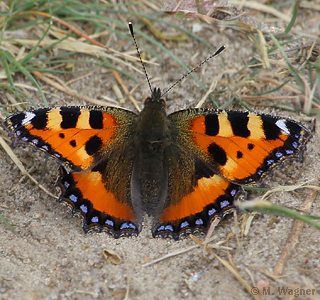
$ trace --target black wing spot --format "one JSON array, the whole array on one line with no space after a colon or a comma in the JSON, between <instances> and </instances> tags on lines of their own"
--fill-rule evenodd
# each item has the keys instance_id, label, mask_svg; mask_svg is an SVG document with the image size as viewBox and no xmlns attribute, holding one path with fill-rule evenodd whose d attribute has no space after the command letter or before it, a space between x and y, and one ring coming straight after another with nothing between
<instances>
[{"instance_id":1,"label":"black wing spot","mask_svg":"<svg viewBox=\"0 0 320 300\"><path fill-rule=\"evenodd\" d=\"M92 137L86 142L85 149L88 155L92 155L99 151L102 146L102 140L96 135Z\"/></svg>"},{"instance_id":2,"label":"black wing spot","mask_svg":"<svg viewBox=\"0 0 320 300\"><path fill-rule=\"evenodd\" d=\"M206 130L205 134L211 136L216 136L219 132L219 126L218 115L214 114L210 114L212 115L207 115L205 118L205 122Z\"/></svg>"},{"instance_id":3,"label":"black wing spot","mask_svg":"<svg viewBox=\"0 0 320 300\"><path fill-rule=\"evenodd\" d=\"M70 128L74 128L76 127L79 116L81 113L80 108L72 107L63 107L60 109L60 113L62 117L61 128L65 129Z\"/></svg>"},{"instance_id":4,"label":"black wing spot","mask_svg":"<svg viewBox=\"0 0 320 300\"><path fill-rule=\"evenodd\" d=\"M241 151L237 151L237 158L239 159L243 157L243 153Z\"/></svg>"},{"instance_id":5,"label":"black wing spot","mask_svg":"<svg viewBox=\"0 0 320 300\"><path fill-rule=\"evenodd\" d=\"M254 148L254 144L250 143L247 145L248 150L253 150Z\"/></svg>"},{"instance_id":6,"label":"black wing spot","mask_svg":"<svg viewBox=\"0 0 320 300\"><path fill-rule=\"evenodd\" d=\"M242 137L248 137L250 134L250 130L249 130L247 125L249 120L248 113L230 112L228 112L228 119L230 122L234 135Z\"/></svg>"},{"instance_id":7,"label":"black wing spot","mask_svg":"<svg viewBox=\"0 0 320 300\"><path fill-rule=\"evenodd\" d=\"M43 113L39 114L36 113L36 115L33 119L32 117L31 123L35 129L44 129L46 128L48 119L47 120L47 115L46 113L42 114Z\"/></svg>"},{"instance_id":8,"label":"black wing spot","mask_svg":"<svg viewBox=\"0 0 320 300\"><path fill-rule=\"evenodd\" d=\"M93 110L91 112L90 110L89 122L90 126L94 129L103 129L103 115L101 111Z\"/></svg>"},{"instance_id":9,"label":"black wing spot","mask_svg":"<svg viewBox=\"0 0 320 300\"><path fill-rule=\"evenodd\" d=\"M275 123L276 120L273 118L269 116L262 116L263 124L263 129L267 140L276 140L279 136L281 134L281 130Z\"/></svg>"},{"instance_id":10,"label":"black wing spot","mask_svg":"<svg viewBox=\"0 0 320 300\"><path fill-rule=\"evenodd\" d=\"M92 172L98 172L102 175L106 174L105 173L108 162L107 158L106 160L105 160L98 164L94 167L92 168Z\"/></svg>"},{"instance_id":11,"label":"black wing spot","mask_svg":"<svg viewBox=\"0 0 320 300\"><path fill-rule=\"evenodd\" d=\"M59 133L59 137L63 139L65 138L65 134L63 133Z\"/></svg>"},{"instance_id":12,"label":"black wing spot","mask_svg":"<svg viewBox=\"0 0 320 300\"><path fill-rule=\"evenodd\" d=\"M195 162L195 178L196 182L203 177L208 178L212 177L215 173L212 169L212 167L206 163L199 159L198 158Z\"/></svg>"},{"instance_id":13,"label":"black wing spot","mask_svg":"<svg viewBox=\"0 0 320 300\"><path fill-rule=\"evenodd\" d=\"M227 161L227 158L225 150L216 144L210 144L208 148L208 150L215 162L219 164L220 165L225 165Z\"/></svg>"},{"instance_id":14,"label":"black wing spot","mask_svg":"<svg viewBox=\"0 0 320 300\"><path fill-rule=\"evenodd\" d=\"M71 140L69 143L72 147L76 147L76 145L77 145L75 140Z\"/></svg>"}]
</instances>

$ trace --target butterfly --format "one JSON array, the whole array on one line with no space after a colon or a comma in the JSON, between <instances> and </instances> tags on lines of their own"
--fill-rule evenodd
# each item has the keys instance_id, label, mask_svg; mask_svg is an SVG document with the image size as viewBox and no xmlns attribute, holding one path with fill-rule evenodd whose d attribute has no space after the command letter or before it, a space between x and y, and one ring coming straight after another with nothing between
<instances>
[{"instance_id":1,"label":"butterfly","mask_svg":"<svg viewBox=\"0 0 320 300\"><path fill-rule=\"evenodd\" d=\"M74 213L81 216L83 220L83 227L86 232L91 230L106 231L116 238L123 236L138 235L142 227L143 216L145 212L153 217L152 233L154 237L170 237L177 239L183 234L199 231L206 232L214 218L221 219L227 214L235 210L234 201L243 194L242 185L253 185L259 183L276 167L286 160L301 159L312 134L305 127L291 120L268 115L245 112L208 109L186 109L167 115L160 89L155 88L145 101L143 110L138 114L124 109L111 107L68 107L44 108L15 114L4 120L3 127L12 139L14 146L27 145L46 153L60 164L60 177L57 182L60 193L60 201L68 205Z\"/></svg>"}]
</instances>

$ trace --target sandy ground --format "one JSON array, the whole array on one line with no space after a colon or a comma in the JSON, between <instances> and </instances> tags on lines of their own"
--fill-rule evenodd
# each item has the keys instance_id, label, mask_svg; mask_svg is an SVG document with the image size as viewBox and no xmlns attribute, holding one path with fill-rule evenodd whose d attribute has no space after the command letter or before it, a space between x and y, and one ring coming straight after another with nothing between
<instances>
[{"instance_id":1,"label":"sandy ground","mask_svg":"<svg viewBox=\"0 0 320 300\"><path fill-rule=\"evenodd\" d=\"M106 234L84 234L80 220L73 217L67 209L45 193L29 180L23 177L18 169L2 149L0 150L0 212L19 234L15 236L1 221L0 226L0 299L125 299L220 299L248 299L252 298L235 277L214 257L197 248L148 266L144 264L178 250L187 249L195 244L189 237L176 241L165 239L154 239L151 235L151 220L146 216L143 229L139 237L114 239ZM293 220L267 215L258 215L253 220L249 233L237 243L234 235L230 237L228 245L233 250L213 250L226 261L230 258L242 277L253 286L266 287L271 296L262 296L263 299L289 299L287 295L281 294L278 288L289 288L285 292L290 293L290 289L299 288L299 292L309 292L314 297L300 296L293 299L317 299L320 294L320 232L312 227L305 225L296 246L290 255L282 278L273 277L273 270L287 241ZM291 184L297 184L313 179L320 180L319 125L315 127L314 137L306 150L304 163L293 163L275 173L265 184L270 187ZM223 44L227 45L227 50L223 53L226 68L237 68L254 56L254 49L245 36L230 30L220 33L215 29L204 28L198 34L217 47ZM70 87L80 93L98 98L105 95L115 98L111 88L115 81L111 73L104 70L98 70ZM169 112L179 109L194 106L204 93L190 77L180 84L167 96ZM194 39L183 43L168 42L168 47L187 65L192 67L209 55ZM157 78L156 84L166 89L185 72L168 57L164 57L165 63L157 67L147 67L150 78ZM311 191L301 189L295 192L277 193L268 198L272 202L298 210ZM18 148L15 152L33 176L39 179L43 165L43 156L28 150ZM244 214L239 212L236 228L233 216L229 216L219 224L214 233L215 239L213 243L226 240L228 236L240 228ZM196 74L208 88L212 79L222 71L219 59L213 59ZM43 89L48 92L50 105L72 104L81 105L85 102L64 95L43 84ZM58 167L54 162L49 162L42 184L53 193L57 194L54 185ZM311 124L305 121L304 116L279 110L259 107L256 111L291 117L311 128ZM150 94L144 77L138 75L141 85L134 94L142 108L143 99ZM106 261L103 254L104 250L112 250L121 256L122 264L115 265ZM313 215L320 215L319 194L309 212ZM174 20L182 26L189 26L190 21ZM222 93L218 103L227 102L227 97ZM127 101L123 107L134 109ZM250 193L249 198L257 197L258 193ZM205 236L198 234L198 239L203 240ZM38 94L34 94L35 99L40 98ZM175 16L165 17L173 20ZM15 80L24 80L17 76Z\"/></svg>"}]
</instances>

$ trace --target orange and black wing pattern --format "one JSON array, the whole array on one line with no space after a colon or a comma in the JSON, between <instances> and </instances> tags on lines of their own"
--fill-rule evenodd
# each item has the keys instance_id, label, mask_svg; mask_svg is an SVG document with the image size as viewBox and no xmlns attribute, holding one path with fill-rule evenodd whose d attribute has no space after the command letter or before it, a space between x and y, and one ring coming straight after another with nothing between
<instances>
[{"instance_id":1,"label":"orange and black wing pattern","mask_svg":"<svg viewBox=\"0 0 320 300\"><path fill-rule=\"evenodd\" d=\"M172 114L171 118L175 120L180 132L184 136L189 136L197 150L198 155L211 165L223 177L232 182L243 185L248 185L257 183L265 177L271 170L282 162L288 159L302 159L307 143L311 139L311 134L306 128L292 120L267 115L236 111L216 111L203 109L193 110L192 109Z\"/></svg>"},{"instance_id":2,"label":"orange and black wing pattern","mask_svg":"<svg viewBox=\"0 0 320 300\"><path fill-rule=\"evenodd\" d=\"M4 121L3 126L12 138L14 145L28 145L49 155L61 164L61 176L57 184L61 192L60 201L68 205L72 211L83 218L85 231L94 230L107 231L115 237L139 234L142 224L142 212L145 211L155 217L152 231L154 236L179 238L181 234L199 231L206 231L215 218L220 219L235 209L234 201L243 193L242 185L250 185L257 184L269 174L271 170L286 160L301 159L311 135L305 127L291 120L245 112L196 109L189 109L166 116L160 91L155 89L151 97L147 99L144 111L139 116L124 109L92 107L62 107L51 109L41 109L12 115Z\"/></svg>"},{"instance_id":3,"label":"orange and black wing pattern","mask_svg":"<svg viewBox=\"0 0 320 300\"><path fill-rule=\"evenodd\" d=\"M57 181L61 192L60 200L71 208L73 212L83 217L85 231L93 229L106 230L116 237L124 235L138 234L142 226L135 225L136 220L132 207L130 191L130 178L124 177L123 173L130 174L132 170L132 157L128 155L128 164L122 164L123 156L119 156L130 144L132 139L131 124L136 115L131 112L117 108L87 107L61 107L52 109L47 108L15 114L6 119L2 126L10 135L14 145L30 146L49 155L62 165L60 172L62 177Z\"/></svg>"},{"instance_id":4,"label":"orange and black wing pattern","mask_svg":"<svg viewBox=\"0 0 320 300\"><path fill-rule=\"evenodd\" d=\"M14 114L4 121L3 126L13 141L14 146L23 145L33 147L48 154L58 162L72 172L80 172L89 168L98 163L101 159L116 142L123 139L124 131L136 115L132 112L110 107L106 108L98 107L59 107L55 108L46 108Z\"/></svg>"},{"instance_id":5,"label":"orange and black wing pattern","mask_svg":"<svg viewBox=\"0 0 320 300\"><path fill-rule=\"evenodd\" d=\"M250 185L257 184L267 176L269 172L282 162L288 159L302 159L303 153L311 136L307 129L292 120L265 115L253 114L247 112L229 111L220 111L201 109L191 109L174 113L169 116L173 124L173 142L174 146L170 157L179 157L169 164L171 165L168 196L165 208L155 224L153 231L154 236L171 236L176 239L184 232L205 231L214 218L220 218L234 209L233 203L242 193L241 185Z\"/></svg>"}]
</instances>

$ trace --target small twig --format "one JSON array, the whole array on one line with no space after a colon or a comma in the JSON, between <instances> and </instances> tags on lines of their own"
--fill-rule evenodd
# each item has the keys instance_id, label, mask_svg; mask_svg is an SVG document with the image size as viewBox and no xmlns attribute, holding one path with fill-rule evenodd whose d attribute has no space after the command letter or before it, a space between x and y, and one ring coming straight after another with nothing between
<instances>
[{"instance_id":1,"label":"small twig","mask_svg":"<svg viewBox=\"0 0 320 300\"><path fill-rule=\"evenodd\" d=\"M150 266L150 265L154 264L171 257L179 255L183 253L185 253L190 251L199 247L198 245L195 245L188 248L183 249L172 252L164 256L154 260L148 263L142 265L142 267Z\"/></svg>"},{"instance_id":2,"label":"small twig","mask_svg":"<svg viewBox=\"0 0 320 300\"><path fill-rule=\"evenodd\" d=\"M302 231L305 223L303 221L299 220L294 220L292 227L285 246L284 247L280 257L277 263L274 268L274 274L278 276L282 275L285 266L294 249L299 241L299 238ZM311 189L310 189L308 194L303 203L303 207L301 210L306 213L309 212L312 205L317 195L317 190Z\"/></svg>"},{"instance_id":3,"label":"small twig","mask_svg":"<svg viewBox=\"0 0 320 300\"><path fill-rule=\"evenodd\" d=\"M18 158L13 152L11 148L9 146L0 135L0 144L7 153L12 160L17 166L22 174L22 175L27 176L41 189L47 194L52 197L58 199L58 197L47 190L43 185L39 184L37 180L28 173L21 162Z\"/></svg>"},{"instance_id":4,"label":"small twig","mask_svg":"<svg viewBox=\"0 0 320 300\"><path fill-rule=\"evenodd\" d=\"M47 83L59 90L69 95L77 98L82 99L86 101L95 105L102 106L106 106L107 104L103 101L85 96L85 95L80 94L73 90L69 88L63 82L63 85L60 84L48 78L48 76L46 76L43 74L37 71L33 71L32 73L37 77Z\"/></svg>"},{"instance_id":5,"label":"small twig","mask_svg":"<svg viewBox=\"0 0 320 300\"><path fill-rule=\"evenodd\" d=\"M254 299L258 300L262 299L259 296L252 293L253 288L252 288L248 282L244 280L236 269L230 265L227 261L223 259L206 246L202 243L199 239L192 235L189 236L196 242L196 243L202 247L211 254L215 256L228 270L232 273L239 282L250 294Z\"/></svg>"},{"instance_id":6,"label":"small twig","mask_svg":"<svg viewBox=\"0 0 320 300\"><path fill-rule=\"evenodd\" d=\"M124 91L129 99L135 107L139 113L141 110L138 105L137 102L134 97L133 97L125 84L117 71L113 70L112 71L112 72L114 76L118 82L121 86Z\"/></svg>"}]
</instances>

